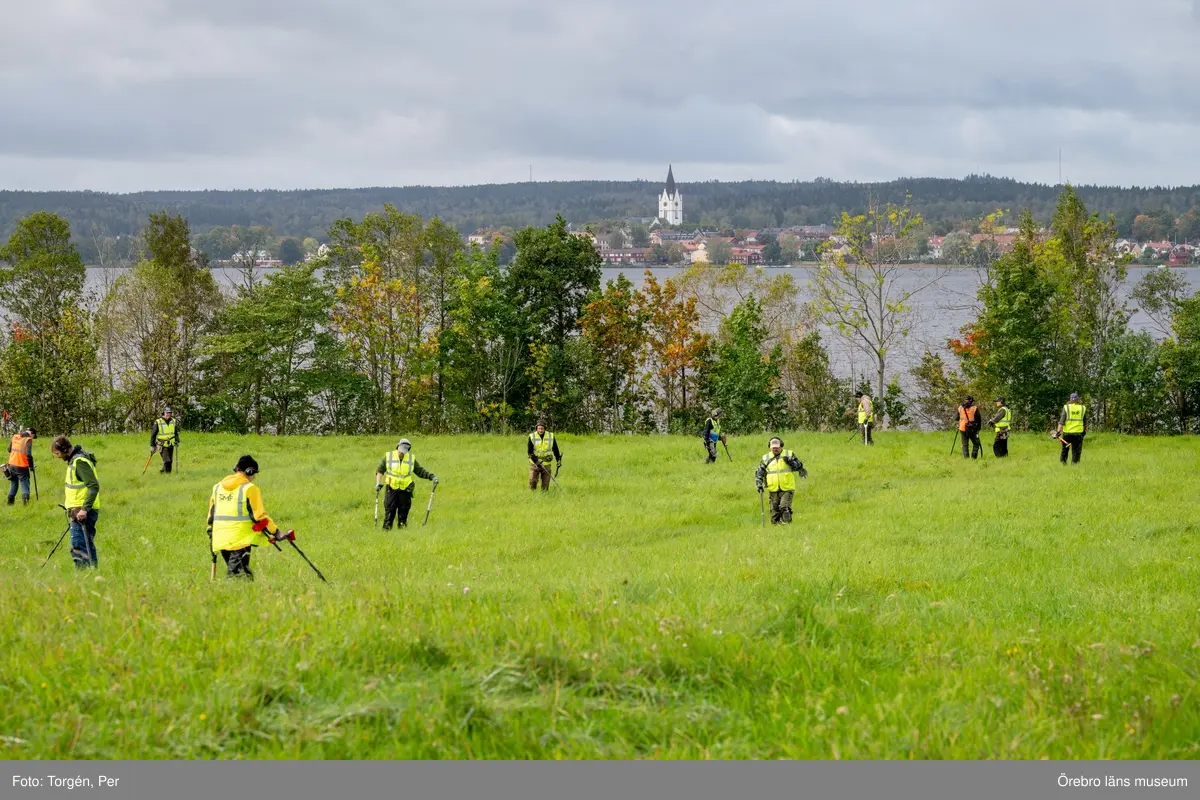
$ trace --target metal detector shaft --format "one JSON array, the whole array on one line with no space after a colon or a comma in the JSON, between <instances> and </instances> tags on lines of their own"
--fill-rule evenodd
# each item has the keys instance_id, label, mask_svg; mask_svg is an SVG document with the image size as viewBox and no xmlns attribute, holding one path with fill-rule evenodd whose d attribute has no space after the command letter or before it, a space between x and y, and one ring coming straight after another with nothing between
<instances>
[{"instance_id":1,"label":"metal detector shaft","mask_svg":"<svg viewBox=\"0 0 1200 800\"><path fill-rule=\"evenodd\" d=\"M212 548L212 537L211 532L208 535L210 543L209 550L211 558L210 581L215 580L216 563L217 559L217 553Z\"/></svg>"},{"instance_id":2,"label":"metal detector shaft","mask_svg":"<svg viewBox=\"0 0 1200 800\"><path fill-rule=\"evenodd\" d=\"M45 561L40 567L44 568L58 548L70 529L70 523L66 528L47 557ZM58 503L58 507L62 508L65 511L70 511L63 505Z\"/></svg>"},{"instance_id":3,"label":"metal detector shaft","mask_svg":"<svg viewBox=\"0 0 1200 800\"><path fill-rule=\"evenodd\" d=\"M426 511L422 525L424 527L427 523L430 515L437 483L435 483L431 489Z\"/></svg>"},{"instance_id":4,"label":"metal detector shaft","mask_svg":"<svg viewBox=\"0 0 1200 800\"><path fill-rule=\"evenodd\" d=\"M291 545L301 556L316 573L322 581L328 583L328 582L321 572L295 543L294 540L289 538L289 541Z\"/></svg>"},{"instance_id":5,"label":"metal detector shaft","mask_svg":"<svg viewBox=\"0 0 1200 800\"><path fill-rule=\"evenodd\" d=\"M51 551L44 562L41 566L42 569L47 565L67 534L70 530L70 526L69 524Z\"/></svg>"},{"instance_id":6,"label":"metal detector shaft","mask_svg":"<svg viewBox=\"0 0 1200 800\"><path fill-rule=\"evenodd\" d=\"M541 472L544 472L552 480L556 487L561 490L561 486L558 482L554 473L549 470L548 466L543 465L540 460L535 459L534 462Z\"/></svg>"}]
</instances>

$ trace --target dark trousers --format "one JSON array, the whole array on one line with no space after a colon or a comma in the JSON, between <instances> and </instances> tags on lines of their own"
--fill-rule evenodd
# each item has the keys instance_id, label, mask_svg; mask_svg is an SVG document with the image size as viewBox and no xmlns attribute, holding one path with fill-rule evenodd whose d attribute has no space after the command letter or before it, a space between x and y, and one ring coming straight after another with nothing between
<instances>
[{"instance_id":1,"label":"dark trousers","mask_svg":"<svg viewBox=\"0 0 1200 800\"><path fill-rule=\"evenodd\" d=\"M160 471L166 473L171 473L172 469L174 450L174 446L164 446L159 448L163 464L163 466Z\"/></svg>"},{"instance_id":2,"label":"dark trousers","mask_svg":"<svg viewBox=\"0 0 1200 800\"><path fill-rule=\"evenodd\" d=\"M1081 455L1083 440L1083 435L1078 433L1063 433L1062 438L1066 443L1062 445L1061 449L1060 458L1061 463L1065 465L1067 462L1068 453L1070 450L1072 463L1079 463Z\"/></svg>"},{"instance_id":3,"label":"dark trousers","mask_svg":"<svg viewBox=\"0 0 1200 800\"><path fill-rule=\"evenodd\" d=\"M781 524L790 524L792 521L792 502L795 491L778 491L769 493L770 499L771 519L772 525Z\"/></svg>"},{"instance_id":4,"label":"dark trousers","mask_svg":"<svg viewBox=\"0 0 1200 800\"><path fill-rule=\"evenodd\" d=\"M707 456L705 463L714 463L717 459L717 441L710 439L705 439L705 444Z\"/></svg>"},{"instance_id":5,"label":"dark trousers","mask_svg":"<svg viewBox=\"0 0 1200 800\"><path fill-rule=\"evenodd\" d=\"M993 444L993 453L998 458L1008 457L1008 438L1007 433L1002 434L998 432Z\"/></svg>"},{"instance_id":6,"label":"dark trousers","mask_svg":"<svg viewBox=\"0 0 1200 800\"><path fill-rule=\"evenodd\" d=\"M30 470L26 467L9 466L11 472L10 487L7 499L8 504L13 504L19 487L21 491L23 502L27 503L30 497Z\"/></svg>"},{"instance_id":7,"label":"dark trousers","mask_svg":"<svg viewBox=\"0 0 1200 800\"><path fill-rule=\"evenodd\" d=\"M254 576L250 568L250 564L252 549L251 545L237 550L221 550L220 553L227 566L227 578L239 578L249 580L254 580Z\"/></svg>"},{"instance_id":8,"label":"dark trousers","mask_svg":"<svg viewBox=\"0 0 1200 800\"><path fill-rule=\"evenodd\" d=\"M77 568L82 569L98 566L98 554L95 547L96 525L99 513L95 510L90 510L83 521L76 520L74 514L79 509L71 509L70 520L71 550L71 556Z\"/></svg>"},{"instance_id":9,"label":"dark trousers","mask_svg":"<svg viewBox=\"0 0 1200 800\"><path fill-rule=\"evenodd\" d=\"M969 429L961 434L962 444L962 453L964 458L978 458L982 448L978 430Z\"/></svg>"},{"instance_id":10,"label":"dark trousers","mask_svg":"<svg viewBox=\"0 0 1200 800\"><path fill-rule=\"evenodd\" d=\"M411 508L413 496L413 487L403 490L394 489L388 485L385 489L385 518L382 526L384 530L390 529L397 518L400 527L406 527L408 515Z\"/></svg>"}]
</instances>

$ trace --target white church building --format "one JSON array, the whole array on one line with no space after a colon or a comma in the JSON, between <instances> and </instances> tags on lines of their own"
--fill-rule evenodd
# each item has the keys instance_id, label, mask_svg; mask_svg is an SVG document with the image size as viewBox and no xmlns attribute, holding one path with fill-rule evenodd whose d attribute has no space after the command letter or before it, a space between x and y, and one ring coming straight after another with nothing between
<instances>
[{"instance_id":1,"label":"white church building","mask_svg":"<svg viewBox=\"0 0 1200 800\"><path fill-rule=\"evenodd\" d=\"M665 188L659 198L658 209L658 221L667 225L681 225L683 221L682 197L675 184L672 167L669 165Z\"/></svg>"}]
</instances>

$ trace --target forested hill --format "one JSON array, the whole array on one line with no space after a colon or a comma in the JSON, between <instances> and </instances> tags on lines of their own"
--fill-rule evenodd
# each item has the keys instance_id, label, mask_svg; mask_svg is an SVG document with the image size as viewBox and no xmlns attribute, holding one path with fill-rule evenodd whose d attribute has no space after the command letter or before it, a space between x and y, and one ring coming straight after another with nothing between
<instances>
[{"instance_id":1,"label":"forested hill","mask_svg":"<svg viewBox=\"0 0 1200 800\"><path fill-rule=\"evenodd\" d=\"M576 181L445 187L415 187L274 191L157 191L128 194L0 191L0 233L7 237L16 219L42 209L66 217L81 245L94 236L122 236L140 232L150 212L164 210L185 216L196 235L217 226L263 225L279 236L323 238L332 222L345 217L358 218L389 203L427 218L436 215L465 233L480 227L544 225L560 213L573 223L655 215L661 184L644 181ZM950 230L960 221L978 218L1000 207L1014 212L1029 206L1040 219L1048 219L1059 192L1059 187L974 175L963 180L914 178L879 184L833 182L825 179L785 183L770 181L679 183L684 197L685 226L749 228L828 223L842 211L862 210L869 193L886 200L902 200L907 192L936 233ZM1081 186L1076 188L1090 209L1116 215L1121 235L1129 235L1135 215L1148 212L1179 216L1200 202L1200 186L1166 189Z\"/></svg>"}]
</instances>

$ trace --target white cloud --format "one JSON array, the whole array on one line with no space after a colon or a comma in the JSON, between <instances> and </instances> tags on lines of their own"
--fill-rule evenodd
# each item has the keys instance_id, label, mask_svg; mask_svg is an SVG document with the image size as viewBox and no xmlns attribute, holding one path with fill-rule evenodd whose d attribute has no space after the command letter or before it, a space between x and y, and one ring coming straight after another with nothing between
<instances>
[{"instance_id":1,"label":"white cloud","mask_svg":"<svg viewBox=\"0 0 1200 800\"><path fill-rule=\"evenodd\" d=\"M0 33L0 170L7 188L230 188L475 183L526 179L531 162L536 178L659 178L668 160L681 180L826 177L865 180L917 175L957 176L976 171L1044 181L1056 180L1059 147L1069 176L1080 183L1200 184L1200 160L1190 147L1200 133L1200 92L1191 58L1200 16L1196 0L1017 0L1000 6L953 0L806 2L687 0L571 4L537 0L443 0L435 4L365 0L197 0L43 0L9 9Z\"/></svg>"}]
</instances>

